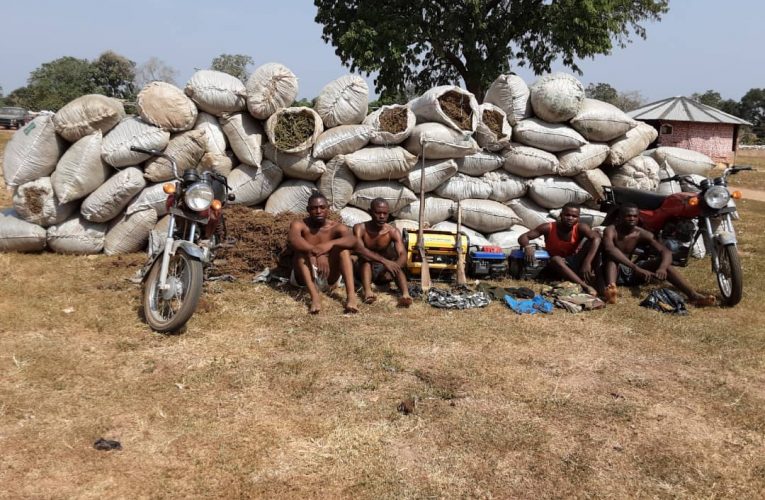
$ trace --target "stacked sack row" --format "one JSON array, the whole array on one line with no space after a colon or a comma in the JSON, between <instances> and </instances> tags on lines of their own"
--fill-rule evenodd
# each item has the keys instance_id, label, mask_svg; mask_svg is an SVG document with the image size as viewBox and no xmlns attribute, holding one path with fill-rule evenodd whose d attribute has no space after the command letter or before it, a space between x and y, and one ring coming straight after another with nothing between
<instances>
[{"instance_id":1,"label":"stacked sack row","mask_svg":"<svg viewBox=\"0 0 765 500\"><path fill-rule=\"evenodd\" d=\"M289 107L298 94L297 78L288 68L272 62L257 69L246 83L222 72L203 70L194 74L183 90L161 81L148 84L137 97L138 116L127 116L120 101L94 94L73 100L54 115L42 115L14 135L6 149L3 172L6 184L14 189L13 208L0 215L0 251L37 251L46 247L62 253L123 253L143 250L154 227L161 228L166 209L162 183L173 178L169 162L131 151L131 146L162 150L176 158L180 170L191 167L225 174L239 204L264 207L269 213L304 212L311 191L320 190L349 225L370 218L365 212L374 198L386 198L400 228L417 228L420 186L426 191L424 217L430 227L454 230L457 202L461 204L463 222L473 244L496 244L508 250L517 244L517 235L555 216L555 211L569 201L593 207L605 184L657 190L659 178L676 173L704 175L713 164L707 156L676 148L645 149L657 137L653 127L636 122L610 104L586 98L581 83L567 74L545 75L530 87L516 75L501 75L491 86L481 106L471 93L454 86L436 87L405 105L384 106L368 115L368 88L363 79L349 74L326 85L312 107ZM586 209L596 225L603 213ZM661 189L681 189L663 183Z\"/></svg>"}]
</instances>

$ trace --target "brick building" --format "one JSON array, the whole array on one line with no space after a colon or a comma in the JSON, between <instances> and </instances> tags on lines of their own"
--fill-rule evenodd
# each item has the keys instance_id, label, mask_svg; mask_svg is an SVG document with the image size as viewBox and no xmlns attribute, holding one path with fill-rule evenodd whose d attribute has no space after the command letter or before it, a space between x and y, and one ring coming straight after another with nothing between
<instances>
[{"instance_id":1,"label":"brick building","mask_svg":"<svg viewBox=\"0 0 765 500\"><path fill-rule=\"evenodd\" d=\"M732 163L738 144L739 130L742 125L752 125L747 121L685 97L672 97L643 106L627 114L631 117L654 126L659 134L655 142L649 147L667 146L680 147L704 153L717 162Z\"/></svg>"}]
</instances>

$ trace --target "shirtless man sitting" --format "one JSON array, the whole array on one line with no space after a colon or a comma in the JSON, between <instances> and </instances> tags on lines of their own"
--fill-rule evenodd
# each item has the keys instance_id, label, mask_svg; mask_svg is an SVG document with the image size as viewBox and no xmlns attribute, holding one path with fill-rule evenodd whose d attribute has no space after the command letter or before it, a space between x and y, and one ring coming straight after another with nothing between
<instances>
[{"instance_id":1,"label":"shirtless man sitting","mask_svg":"<svg viewBox=\"0 0 765 500\"><path fill-rule=\"evenodd\" d=\"M686 279L671 265L672 259L671 251L654 238L653 234L646 230L638 227L639 209L634 203L624 203L619 209L616 223L606 227L603 240L606 257L604 272L607 285L605 293L607 303L616 303L618 293L616 284L635 285L655 279L662 281L666 280L679 289L687 296L692 304L698 307L713 305L715 301L713 296L704 295L694 290ZM659 257L636 263L631 259L638 245L647 245L658 253Z\"/></svg>"},{"instance_id":2,"label":"shirtless man sitting","mask_svg":"<svg viewBox=\"0 0 765 500\"><path fill-rule=\"evenodd\" d=\"M579 284L586 293L597 295L597 290L590 284L595 283L596 277L594 261L599 249L601 241L600 235L586 224L579 222L580 214L580 209L577 204L569 203L562 208L559 222L544 223L520 236L518 242L524 250L526 261L533 265L535 261L535 246L530 244L530 240L545 236L545 248L550 256L550 262L547 267L551 272L566 280Z\"/></svg>"},{"instance_id":3,"label":"shirtless man sitting","mask_svg":"<svg viewBox=\"0 0 765 500\"><path fill-rule=\"evenodd\" d=\"M317 314L321 307L321 298L319 290L325 291L336 284L342 274L345 283L347 298L345 305L345 312L353 313L358 312L358 307L354 284L352 263L350 251L356 244L356 239L348 227L341 223L328 220L329 206L326 197L318 192L314 192L309 198L307 207L308 217L291 223L287 242L294 251L293 263L293 274L296 284L306 286L311 297L310 314Z\"/></svg>"},{"instance_id":4,"label":"shirtless man sitting","mask_svg":"<svg viewBox=\"0 0 765 500\"><path fill-rule=\"evenodd\" d=\"M412 303L404 270L406 262L406 253L400 232L394 227L387 223L389 212L389 205L383 198L377 198L372 201L369 213L373 220L356 224L353 229L353 233L357 240L357 245L353 250L360 256L358 261L363 289L363 299L365 303L372 303L377 299L373 293L371 287L373 281L377 284L388 283L395 279L402 294L398 302L399 307L409 307Z\"/></svg>"}]
</instances>

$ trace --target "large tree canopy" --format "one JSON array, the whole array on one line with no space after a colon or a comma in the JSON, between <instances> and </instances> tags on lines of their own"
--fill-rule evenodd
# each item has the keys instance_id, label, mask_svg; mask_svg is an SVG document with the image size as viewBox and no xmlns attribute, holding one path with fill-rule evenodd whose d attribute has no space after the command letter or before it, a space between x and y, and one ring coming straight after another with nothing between
<instances>
[{"instance_id":1,"label":"large tree canopy","mask_svg":"<svg viewBox=\"0 0 765 500\"><path fill-rule=\"evenodd\" d=\"M314 0L318 11L315 20L324 26L322 38L336 48L336 53L352 71L377 72L376 89L384 96L403 94L407 84L413 84L418 93L437 84L456 83L460 77L468 89L482 99L485 89L499 74L509 72L513 66L528 66L537 74L548 72L556 58L575 72L581 72L575 60L610 53L614 46L625 46L633 33L645 39L644 21L658 20L668 9L668 0L392 0L382 2L375 0Z\"/></svg>"},{"instance_id":2,"label":"large tree canopy","mask_svg":"<svg viewBox=\"0 0 765 500\"><path fill-rule=\"evenodd\" d=\"M249 74L248 67L254 63L254 62L251 56L239 54L221 54L212 60L211 65L211 69L227 73L238 78L244 82L248 79Z\"/></svg>"}]
</instances>

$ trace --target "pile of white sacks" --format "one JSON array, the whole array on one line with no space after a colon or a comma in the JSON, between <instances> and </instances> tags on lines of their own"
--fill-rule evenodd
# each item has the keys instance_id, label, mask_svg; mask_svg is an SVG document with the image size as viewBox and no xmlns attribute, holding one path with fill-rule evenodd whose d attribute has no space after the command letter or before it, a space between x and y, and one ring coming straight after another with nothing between
<instances>
[{"instance_id":1,"label":"pile of white sacks","mask_svg":"<svg viewBox=\"0 0 765 500\"><path fill-rule=\"evenodd\" d=\"M567 201L582 204L596 226L605 215L593 210L605 184L650 190L680 190L679 186L658 183L660 178L674 173L705 175L714 164L707 156L683 149L663 147L646 152L657 133L652 127L635 121L610 104L586 98L582 84L569 74L544 75L530 87L517 75L501 75L492 85L480 106L473 95L457 86L436 87L405 105L385 106L368 115L368 87L362 78L348 74L326 85L312 108L288 107L298 95L297 77L287 68L273 62L257 69L245 83L227 74L206 70L196 72L183 90L166 83L151 82L138 94L138 116L127 116L120 101L94 94L73 100L54 115L42 115L16 133L6 147L3 168L4 183L13 191L13 207L0 215L0 251L38 251L45 248L64 253L124 253L144 250L152 230L167 216L162 185L173 177L168 162L130 151L131 145L163 150L177 159L180 168L210 169L226 175L240 205L263 207L268 213L304 212L310 192L319 189L349 225L369 219L365 211L377 196L388 200L398 228L417 228L420 183L426 191L425 219L430 227L455 229L457 200L461 202L463 222L472 244L496 244L507 250L517 245L517 235L550 219ZM281 136L294 114L312 127L295 141ZM441 104L444 97L459 101L470 115L460 120Z\"/></svg>"}]
</instances>

